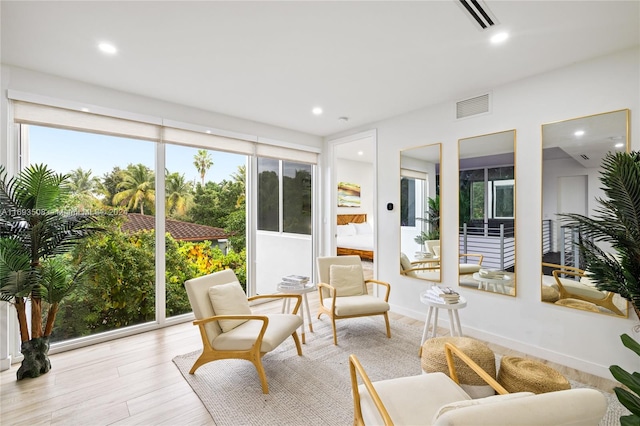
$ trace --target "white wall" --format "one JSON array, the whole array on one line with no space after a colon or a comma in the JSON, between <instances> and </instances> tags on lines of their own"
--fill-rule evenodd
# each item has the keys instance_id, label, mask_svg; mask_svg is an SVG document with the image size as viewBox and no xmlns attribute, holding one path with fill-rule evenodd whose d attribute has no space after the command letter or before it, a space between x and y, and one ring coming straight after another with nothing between
<instances>
[{"instance_id":1,"label":"white wall","mask_svg":"<svg viewBox=\"0 0 640 426\"><path fill-rule=\"evenodd\" d=\"M478 337L565 365L605 377L610 377L608 367L614 363L635 371L640 368L638 356L621 345L619 336L624 333L634 335L632 327L639 322L633 312L628 319L590 313L540 302L541 217L541 124L626 108L631 109L631 129L640 129L640 49L636 48L511 83L504 86L491 88L492 110L490 114L459 120L454 119L454 102L427 108L355 129L352 133L377 129L378 151L377 179L378 191L378 278L390 282L393 287L390 299L394 311L423 320L427 309L419 302L419 294L427 288L427 283L401 276L398 271L399 223L399 210L387 211L384 207L387 202L399 203L399 151L409 147L437 142L443 142L441 181L443 284L451 286L457 283L457 244L458 170L457 139L507 130L516 129L516 172L517 298L460 288L460 292L468 299L468 305L460 314L464 334ZM632 135L632 149L640 150L640 142ZM346 133L332 136L328 140L346 136ZM479 95L471 92L468 97Z\"/></svg>"},{"instance_id":2,"label":"white wall","mask_svg":"<svg viewBox=\"0 0 640 426\"><path fill-rule=\"evenodd\" d=\"M365 162L355 161L339 158L337 161L337 166L336 170L338 182L345 182L359 184L361 188L361 202L360 207L337 207L337 214L373 214L374 186L373 165ZM368 220L373 221L373 217L368 217ZM337 204L337 199L333 201Z\"/></svg>"}]
</instances>

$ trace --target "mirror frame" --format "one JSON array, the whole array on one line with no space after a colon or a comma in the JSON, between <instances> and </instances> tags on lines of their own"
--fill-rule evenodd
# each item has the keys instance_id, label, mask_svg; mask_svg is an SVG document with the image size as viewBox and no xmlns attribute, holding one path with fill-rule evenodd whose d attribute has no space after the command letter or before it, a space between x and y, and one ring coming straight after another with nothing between
<instances>
[{"instance_id":1,"label":"mirror frame","mask_svg":"<svg viewBox=\"0 0 640 426\"><path fill-rule=\"evenodd\" d=\"M400 212L400 247L399 251L400 255L400 274L406 277L432 282L442 282L442 272L439 258L433 252L429 253L429 257L420 258L416 257L413 261L406 255L407 259L404 259L404 262L410 262L410 265L403 265L403 248L402 212ZM403 166L403 155L410 151L414 151L422 149L428 149L437 150L438 162L436 164L438 168L438 172L435 176L442 176L442 143L432 143L434 144L421 145L400 150L400 168L399 172L400 180L400 199L399 208L402 209L402 190ZM439 229L439 243L440 253L442 250L442 192L438 190L436 185L436 194L439 198L438 213L439 221L438 225ZM424 211L428 210L428 200L425 198L423 203ZM419 220L424 223L425 221L416 217L416 222ZM433 271L437 271L437 275ZM425 232L421 229L420 232Z\"/></svg>"},{"instance_id":2,"label":"mirror frame","mask_svg":"<svg viewBox=\"0 0 640 426\"><path fill-rule=\"evenodd\" d=\"M458 280L458 286L479 291L512 297L517 297L516 254L516 245L517 237L516 232L517 214L516 210L517 200L516 158L517 134L516 128L502 131L458 139L458 189L460 189L460 183L461 171L475 169L461 169L460 164L463 153L463 144L474 140L477 145L488 143L498 135L512 136L509 140L504 142L504 151L501 145L494 150L485 154L472 152L471 158L499 155L512 155L511 164L500 163L501 158L497 156L495 164L478 165L478 170L484 169L484 182L488 182L488 169L513 166L513 225L512 229L498 231L498 249L502 254L495 260L487 256L488 251L478 252L463 253L464 248L462 244L465 239L460 228L460 199L458 199L458 253L459 257ZM483 197L484 212L482 236L488 236L492 228L488 227L489 221L493 219L487 217L489 198L493 196L493 192L486 197L488 189L485 185ZM505 259L513 258L513 265L505 267ZM505 249L513 252L505 257ZM464 277L467 284L461 284ZM500 150L498 154L494 154L496 150ZM497 267L494 262L498 262Z\"/></svg>"},{"instance_id":3,"label":"mirror frame","mask_svg":"<svg viewBox=\"0 0 640 426\"><path fill-rule=\"evenodd\" d=\"M541 200L540 204L541 214L541 234L542 238L541 245L542 263L540 283L540 302L554 305L621 318L627 318L629 314L629 303L624 299L624 308L622 316L609 309L604 310L599 307L605 308L607 304L620 310L622 306L613 302L615 297L619 303L621 296L613 295L595 303L594 300L580 299L580 296L565 298L566 303L557 303L560 299L553 301L558 295L558 285L554 276L545 274L545 272L552 272L552 265L559 265L563 263L562 256L557 263L545 261L545 255L552 251L557 242L553 242L553 234L557 234L556 229L558 225L550 226L545 231L545 221L553 219L545 218L545 193L544 164L545 166L544 152L546 148L554 148L562 145L558 144L545 147L545 127L555 125L567 125L568 128L573 121L576 125L572 131L578 127L587 127L587 130L593 130L598 128L592 121L610 114L624 113L625 125L621 135L599 134L590 137L597 139L590 144L574 144L578 147L605 144L608 137L613 145L617 137L625 137L624 152L630 152L630 109L620 109L541 124ZM599 182L601 163L601 158L597 168L597 174L586 181L585 214L589 214L594 210L589 206L599 195L590 190L594 186L593 182ZM565 269L568 273L564 274L556 273L558 279L567 280L577 276L575 270ZM568 134L564 135L567 140L577 138ZM552 286L556 292L547 289ZM607 151L613 151L615 147L613 146ZM549 235L548 244L545 235ZM568 153L568 158L575 158ZM556 199L559 193L556 189ZM615 129L608 129L610 133ZM557 211L560 206L555 206ZM569 145L569 149L574 147ZM587 170L594 167L585 168Z\"/></svg>"}]
</instances>

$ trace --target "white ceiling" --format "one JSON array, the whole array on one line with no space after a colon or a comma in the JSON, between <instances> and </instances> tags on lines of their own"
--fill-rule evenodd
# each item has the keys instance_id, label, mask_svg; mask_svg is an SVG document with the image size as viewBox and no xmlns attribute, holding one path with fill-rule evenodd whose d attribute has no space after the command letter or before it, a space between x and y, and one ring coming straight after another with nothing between
<instances>
[{"instance_id":1,"label":"white ceiling","mask_svg":"<svg viewBox=\"0 0 640 426\"><path fill-rule=\"evenodd\" d=\"M298 1L279 2L153 1L127 2L103 1L1 1L1 63L33 69L102 86L322 136L446 101L455 101L482 94L495 86L640 44L640 2L634 1L488 1L484 2L500 24L482 32L462 10L457 0L428 1L324 2ZM110 41L120 49L117 55L108 58L95 49L99 41ZM498 30L510 32L510 40L499 46L489 44L488 37ZM325 109L322 117L310 114L314 105ZM350 117L346 123L337 120L342 116Z\"/></svg>"}]
</instances>

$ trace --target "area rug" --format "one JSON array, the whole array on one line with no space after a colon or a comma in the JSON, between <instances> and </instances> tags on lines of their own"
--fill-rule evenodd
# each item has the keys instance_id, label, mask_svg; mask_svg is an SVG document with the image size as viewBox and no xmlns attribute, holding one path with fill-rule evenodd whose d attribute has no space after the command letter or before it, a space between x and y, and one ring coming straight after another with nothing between
<instances>
[{"instance_id":1,"label":"area rug","mask_svg":"<svg viewBox=\"0 0 640 426\"><path fill-rule=\"evenodd\" d=\"M398 322L391 322L392 339L386 338L383 317L364 317L337 322L339 346L334 346L329 320L314 320L314 333L307 333L307 343L302 346L303 356L297 356L293 340L289 339L273 351L263 357L270 393L264 396L254 365L243 360L222 360L206 364L198 369L193 376L187 373L199 355L199 351L175 357L173 361L210 413L216 425L288 425L323 426L334 425L347 426L353 424L353 412L348 357L352 353L357 355L372 381L421 374L418 350L421 338L421 330ZM609 395L609 410L600 426L614 426L619 424L619 415L624 409L613 396ZM578 383L572 382L575 387L585 386Z\"/></svg>"}]
</instances>

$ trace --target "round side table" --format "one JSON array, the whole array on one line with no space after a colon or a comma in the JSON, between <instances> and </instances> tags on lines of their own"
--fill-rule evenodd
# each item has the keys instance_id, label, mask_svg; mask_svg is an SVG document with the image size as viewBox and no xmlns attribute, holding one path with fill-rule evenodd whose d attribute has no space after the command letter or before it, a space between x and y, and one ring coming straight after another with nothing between
<instances>
[{"instance_id":1,"label":"round side table","mask_svg":"<svg viewBox=\"0 0 640 426\"><path fill-rule=\"evenodd\" d=\"M433 316L433 321L431 337L435 337L437 332L438 313L439 309L444 309L448 311L450 330L451 336L462 336L462 331L460 323L458 311L466 307L467 303L465 298L461 296L457 303L441 303L430 300L425 292L421 294L420 301L429 306L422 337L421 346L426 341L432 318Z\"/></svg>"},{"instance_id":2,"label":"round side table","mask_svg":"<svg viewBox=\"0 0 640 426\"><path fill-rule=\"evenodd\" d=\"M306 343L305 336L305 314L308 322L310 332L313 332L311 316L307 297L307 293L314 292L317 288L315 283L307 283L304 287L294 288L284 287L278 284L277 289L278 292L282 293L301 294L303 299L300 308L300 315L303 321L301 328L301 340L304 345ZM289 312L291 299L286 297L283 301L282 313Z\"/></svg>"},{"instance_id":3,"label":"round side table","mask_svg":"<svg viewBox=\"0 0 640 426\"><path fill-rule=\"evenodd\" d=\"M508 294L510 292L506 290L505 286L510 287L513 280L513 276L509 274L504 274L503 277L497 278L488 278L483 276L476 272L472 275L474 280L478 281L478 289L483 289L489 291L491 291L488 286L492 287L494 292L500 292L504 294Z\"/></svg>"}]
</instances>

